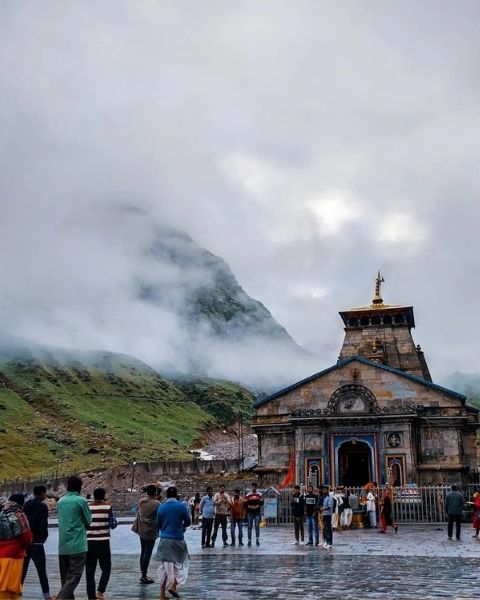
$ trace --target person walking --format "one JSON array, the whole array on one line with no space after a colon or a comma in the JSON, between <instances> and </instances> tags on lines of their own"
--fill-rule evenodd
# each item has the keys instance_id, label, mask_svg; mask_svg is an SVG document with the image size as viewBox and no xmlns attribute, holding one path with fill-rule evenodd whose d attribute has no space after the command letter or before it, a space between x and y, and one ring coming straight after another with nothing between
<instances>
[{"instance_id":1,"label":"person walking","mask_svg":"<svg viewBox=\"0 0 480 600\"><path fill-rule=\"evenodd\" d=\"M23 589L22 576L25 554L33 539L33 534L29 527L29 523L23 510L24 500L24 494L12 494L7 501L5 498L0 499L0 598L7 600L21 600Z\"/></svg>"},{"instance_id":2,"label":"person walking","mask_svg":"<svg viewBox=\"0 0 480 600\"><path fill-rule=\"evenodd\" d=\"M96 488L93 493L93 500L89 505L92 516L92 522L87 532L87 537L88 549L86 559L86 582L87 596L89 600L103 600L110 576L111 570L110 529L116 528L117 524L111 503L106 501L106 491L102 488ZM98 562L101 571L101 575L97 590L95 582L95 573Z\"/></svg>"},{"instance_id":3,"label":"person walking","mask_svg":"<svg viewBox=\"0 0 480 600\"><path fill-rule=\"evenodd\" d=\"M67 481L67 493L59 501L57 507L59 543L58 548L60 574L62 587L56 596L57 600L70 600L74 598L74 592L80 581L85 566L86 556L88 548L86 531L90 525L92 519L90 509L86 499L80 495L83 480L76 476L71 476Z\"/></svg>"},{"instance_id":4,"label":"person walking","mask_svg":"<svg viewBox=\"0 0 480 600\"><path fill-rule=\"evenodd\" d=\"M213 488L209 485L206 489L206 495L201 500L199 510L202 517L202 527L201 544L202 548L211 548L211 535L213 524L215 511L215 507L213 499Z\"/></svg>"},{"instance_id":5,"label":"person walking","mask_svg":"<svg viewBox=\"0 0 480 600\"><path fill-rule=\"evenodd\" d=\"M255 525L256 541L256 546L260 545L259 536L260 538L260 524L261 508L264 503L263 495L258 491L256 482L251 482L251 491L245 495L245 501L248 529L248 546L251 546L252 540L252 533L253 525Z\"/></svg>"},{"instance_id":6,"label":"person walking","mask_svg":"<svg viewBox=\"0 0 480 600\"><path fill-rule=\"evenodd\" d=\"M329 494L328 488L326 488L324 492L324 496L322 506L322 511L323 533L325 541L322 546L322 547L327 549L331 549L333 545L332 514L335 507L335 500L333 496Z\"/></svg>"},{"instance_id":7,"label":"person walking","mask_svg":"<svg viewBox=\"0 0 480 600\"><path fill-rule=\"evenodd\" d=\"M460 541L462 515L464 506L464 498L462 492L457 491L457 487L454 483L451 487L451 491L447 493L445 500L445 508L448 518L447 532L448 540L452 540L453 530L453 526L455 523L456 533L456 540Z\"/></svg>"},{"instance_id":8,"label":"person walking","mask_svg":"<svg viewBox=\"0 0 480 600\"><path fill-rule=\"evenodd\" d=\"M318 546L319 544L318 511L319 498L318 494L315 494L312 486L307 487L307 493L305 496L305 511L308 533L308 540L307 545L312 545L315 537L315 545Z\"/></svg>"},{"instance_id":9,"label":"person walking","mask_svg":"<svg viewBox=\"0 0 480 600\"><path fill-rule=\"evenodd\" d=\"M44 544L48 537L48 522L49 510L45 501L47 493L46 487L42 484L33 488L33 498L26 502L24 506L24 511L29 523L33 536L33 540L32 545L28 547L23 567L22 580L22 585L25 580L27 573L30 560L32 560L35 566L41 586L43 597L46 600L50 599L50 594L49 583L46 568L46 560Z\"/></svg>"},{"instance_id":10,"label":"person walking","mask_svg":"<svg viewBox=\"0 0 480 600\"><path fill-rule=\"evenodd\" d=\"M225 490L225 486L220 484L219 491L214 495L213 499L215 507L215 512L213 532L211 539L211 546L214 547L215 542L220 525L222 530L222 535L223 547L228 547L227 521L231 511L232 500Z\"/></svg>"},{"instance_id":11,"label":"person walking","mask_svg":"<svg viewBox=\"0 0 480 600\"><path fill-rule=\"evenodd\" d=\"M294 485L291 501L291 508L294 525L295 542L292 544L297 545L304 542L304 531L305 509L305 498L301 493L301 489L299 485Z\"/></svg>"},{"instance_id":12,"label":"person walking","mask_svg":"<svg viewBox=\"0 0 480 600\"><path fill-rule=\"evenodd\" d=\"M141 547L140 560L140 569L141 571L140 584L153 584L154 580L148 577L148 569L151 557L158 534L155 523L157 510L160 504L158 497L158 489L156 485L150 484L144 488L144 491L139 500L138 511L136 518L132 526L132 530L139 535Z\"/></svg>"},{"instance_id":13,"label":"person walking","mask_svg":"<svg viewBox=\"0 0 480 600\"><path fill-rule=\"evenodd\" d=\"M188 549L184 539L184 531L191 524L191 520L188 508L177 500L178 494L177 489L172 486L167 489L166 494L167 498L166 502L158 507L156 518L156 527L160 534L160 538L155 559L162 562L158 570L160 585L160 600L166 600L166 589L175 598L179 598L177 587L185 584L188 574L189 560Z\"/></svg>"},{"instance_id":14,"label":"person walking","mask_svg":"<svg viewBox=\"0 0 480 600\"><path fill-rule=\"evenodd\" d=\"M243 522L245 518L245 503L244 499L240 495L240 489L234 489L234 495L232 499L231 512L230 516L231 518L231 545L235 547L235 540L236 542L235 533L236 527L238 527L238 538L239 546L243 546Z\"/></svg>"}]
</instances>

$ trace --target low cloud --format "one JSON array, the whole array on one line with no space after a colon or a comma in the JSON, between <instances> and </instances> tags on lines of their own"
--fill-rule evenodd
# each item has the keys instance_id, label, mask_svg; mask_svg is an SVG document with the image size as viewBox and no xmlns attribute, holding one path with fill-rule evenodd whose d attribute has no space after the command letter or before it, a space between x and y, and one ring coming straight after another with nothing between
<instances>
[{"instance_id":1,"label":"low cloud","mask_svg":"<svg viewBox=\"0 0 480 600\"><path fill-rule=\"evenodd\" d=\"M186 231L202 246L225 259L247 293L263 302L295 339L317 356L314 367L301 361L286 369L292 381L303 371L318 370L335 362L343 333L337 310L370 302L377 268L385 274L385 301L415 305L418 328L415 337L425 350L434 379L453 371L477 371L475 331L480 245L477 229L480 221L478 154L480 147L478 2L463 2L461 12L453 4L433 2L321 4L308 1L197 5L193 3L112 2L93 3L49 1L7 0L2 3L0 70L0 190L1 316L4 331L49 343L130 352L157 364L184 365L182 349L191 342L171 308L145 303L134 294L139 281L154 277L169 284L172 304L185 293L185 279L171 265L156 263L145 253L159 224ZM232 377L257 370L259 377L285 370L274 348L252 349L252 342L237 355L205 341L199 352L211 358L207 372Z\"/></svg>"}]
</instances>

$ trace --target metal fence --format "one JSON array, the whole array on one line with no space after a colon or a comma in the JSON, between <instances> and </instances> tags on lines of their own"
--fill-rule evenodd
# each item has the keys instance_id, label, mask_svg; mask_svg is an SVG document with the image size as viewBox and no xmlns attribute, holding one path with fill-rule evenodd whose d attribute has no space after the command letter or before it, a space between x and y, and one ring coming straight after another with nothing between
<instances>
[{"instance_id":1,"label":"metal fence","mask_svg":"<svg viewBox=\"0 0 480 600\"><path fill-rule=\"evenodd\" d=\"M447 516L445 512L445 498L450 489L449 485L437 485L433 486L406 486L393 488L394 492L394 499L393 508L395 520L399 523L420 524L439 524L447 522ZM279 494L272 491L266 491L265 496L277 499L277 518L266 518L267 523L276 524L285 524L294 522L291 511L291 490L282 490ZM468 521L472 518L473 506L467 502L473 502L473 494L479 486L475 485L469 485L461 489L466 501L463 520ZM365 501L367 492L361 488L350 488L349 493L357 496L359 503L358 509L354 510L355 515L362 514L366 517L366 510ZM381 486L375 492L377 500L381 499L385 487ZM379 507L377 507L377 519L379 515Z\"/></svg>"}]
</instances>

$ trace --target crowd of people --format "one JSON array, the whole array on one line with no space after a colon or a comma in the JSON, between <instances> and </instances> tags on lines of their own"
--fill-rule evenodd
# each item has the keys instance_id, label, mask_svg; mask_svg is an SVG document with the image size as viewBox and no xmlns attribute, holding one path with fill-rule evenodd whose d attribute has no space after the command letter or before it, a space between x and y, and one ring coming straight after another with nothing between
<instances>
[{"instance_id":1,"label":"crowd of people","mask_svg":"<svg viewBox=\"0 0 480 600\"><path fill-rule=\"evenodd\" d=\"M118 526L113 507L103 488L94 489L93 498L81 496L82 480L74 475L67 480L66 492L57 503L58 529L58 554L61 588L56 595L51 596L44 546L48 536L49 507L46 501L47 489L41 485L34 488L32 497L26 500L24 494L13 494L7 499L0 499L0 600L16 600L21 598L25 578L31 562L36 566L44 600L64 600L72 598L84 572L88 600L104 600L111 571L110 531ZM245 526L247 534L247 545L259 544L264 497L253 481L250 490L242 496L239 488L230 495L222 484L216 493L210 485L203 496L199 493L181 500L175 486L167 487L165 502L162 488L154 484L145 486L139 499L137 513L131 529L140 539L140 585L155 584L148 571L156 540L160 537L155 557L159 565L160 600L165 600L167 591L174 598L179 597L177 588L184 584L188 575L189 557L184 535L187 526L198 527L201 521L201 549L214 548L220 530L223 547L243 545ZM367 518L367 526L377 529L377 512L379 516L379 533L386 533L389 526L398 533L398 526L394 519L392 488L388 487L379 495L375 482L364 487L360 497L343 487L314 489L311 485L304 491L298 484L293 487L290 504L293 521L294 544L316 545L327 550L333 548L333 532L351 529L353 515L361 505ZM463 494L453 485L443 501L448 520L447 537L452 541L454 526L456 539L460 540L462 518L465 502ZM480 531L480 487L472 497L474 537L478 538ZM97 566L101 570L97 586L96 579ZM305 521L308 539L305 543Z\"/></svg>"}]
</instances>

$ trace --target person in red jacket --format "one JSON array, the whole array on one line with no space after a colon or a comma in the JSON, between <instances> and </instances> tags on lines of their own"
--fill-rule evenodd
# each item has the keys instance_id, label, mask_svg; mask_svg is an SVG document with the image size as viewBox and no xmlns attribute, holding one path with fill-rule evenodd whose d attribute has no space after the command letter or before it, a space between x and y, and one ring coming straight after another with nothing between
<instances>
[{"instance_id":1,"label":"person in red jacket","mask_svg":"<svg viewBox=\"0 0 480 600\"><path fill-rule=\"evenodd\" d=\"M243 522L245 518L246 514L245 509L245 503L244 499L240 495L240 489L234 489L234 495L232 499L231 512L231 545L235 547L235 533L236 525L238 528L238 540L239 546L243 546Z\"/></svg>"},{"instance_id":2,"label":"person in red jacket","mask_svg":"<svg viewBox=\"0 0 480 600\"><path fill-rule=\"evenodd\" d=\"M16 527L22 532L14 537L9 536L7 531L2 526L0 534L0 599L16 600L20 600L23 592L22 577L24 559L26 554L26 550L31 544L33 539L33 535L30 529L28 521L23 510L24 498L24 494L13 494L8 501L0 501L0 510L4 515L8 514L10 522L14 522Z\"/></svg>"}]
</instances>

